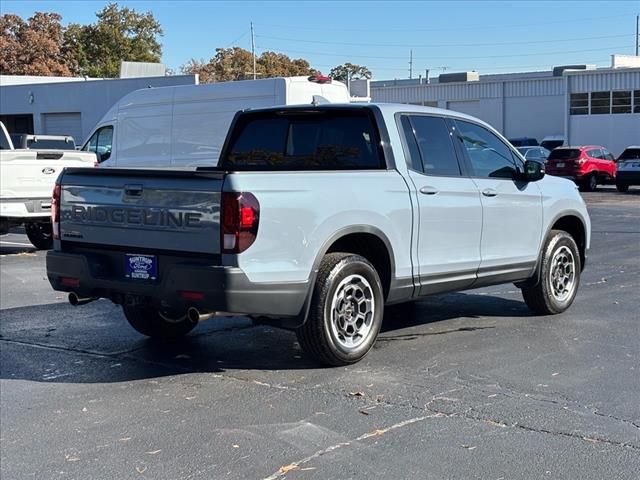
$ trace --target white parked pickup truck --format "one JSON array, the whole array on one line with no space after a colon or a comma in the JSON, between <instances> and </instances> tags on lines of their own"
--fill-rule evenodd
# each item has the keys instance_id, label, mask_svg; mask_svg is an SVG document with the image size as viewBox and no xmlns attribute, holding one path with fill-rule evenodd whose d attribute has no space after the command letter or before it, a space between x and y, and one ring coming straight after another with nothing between
<instances>
[{"instance_id":1,"label":"white parked pickup truck","mask_svg":"<svg viewBox=\"0 0 640 480\"><path fill-rule=\"evenodd\" d=\"M10 228L24 224L26 233L30 241L36 248L43 249L51 248L53 241L51 233L51 194L57 177L64 167L74 167L93 166L96 161L95 153L80 152L73 150L53 150L15 149L4 126L0 121L0 234L6 234Z\"/></svg>"},{"instance_id":2,"label":"white parked pickup truck","mask_svg":"<svg viewBox=\"0 0 640 480\"><path fill-rule=\"evenodd\" d=\"M543 163L524 159L497 131L478 119L451 111L407 105L377 104L280 107L245 111L236 114L222 151L219 166L189 171L114 169L66 169L57 182L53 199L54 249L47 254L47 276L54 289L68 292L71 304L80 305L102 297L121 305L128 321L137 331L152 337L166 338L186 334L201 320L217 315L247 314L296 331L301 348L321 362L336 366L356 362L370 350L380 329L385 305L412 301L431 294L512 282L522 289L525 302L537 314L558 314L573 303L590 246L590 222L586 207L573 182L545 175Z\"/></svg>"}]
</instances>

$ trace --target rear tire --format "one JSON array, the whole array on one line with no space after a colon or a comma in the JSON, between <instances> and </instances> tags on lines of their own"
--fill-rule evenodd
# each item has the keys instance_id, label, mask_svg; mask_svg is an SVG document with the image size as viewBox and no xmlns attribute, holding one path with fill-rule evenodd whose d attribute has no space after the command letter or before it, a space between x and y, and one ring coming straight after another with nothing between
<instances>
[{"instance_id":1,"label":"rear tire","mask_svg":"<svg viewBox=\"0 0 640 480\"><path fill-rule=\"evenodd\" d=\"M309 315L305 323L296 330L298 341L304 352L323 364L337 366L352 364L362 359L372 348L382 324L384 308L384 300L383 291L379 276L372 264L362 256L345 253L330 253L322 260L315 284Z\"/></svg>"},{"instance_id":2,"label":"rear tire","mask_svg":"<svg viewBox=\"0 0 640 480\"><path fill-rule=\"evenodd\" d=\"M628 190L630 185L616 182L616 188L619 192L626 193Z\"/></svg>"},{"instance_id":3,"label":"rear tire","mask_svg":"<svg viewBox=\"0 0 640 480\"><path fill-rule=\"evenodd\" d=\"M598 180L597 174L596 173L592 173L587 176L583 181L580 187L581 190L587 192L592 192L597 190Z\"/></svg>"},{"instance_id":4,"label":"rear tire","mask_svg":"<svg viewBox=\"0 0 640 480\"><path fill-rule=\"evenodd\" d=\"M523 287L522 292L525 302L532 311L540 315L548 315L561 313L570 307L574 300L579 286L581 270L581 260L578 248L572 236L565 231L557 230L552 230L543 248L541 264L540 279L537 285L532 287Z\"/></svg>"},{"instance_id":5,"label":"rear tire","mask_svg":"<svg viewBox=\"0 0 640 480\"><path fill-rule=\"evenodd\" d=\"M39 250L47 250L52 248L53 244L52 226L51 223L46 223L43 222L39 223L25 223L25 232L30 242Z\"/></svg>"},{"instance_id":6,"label":"rear tire","mask_svg":"<svg viewBox=\"0 0 640 480\"><path fill-rule=\"evenodd\" d=\"M152 338L166 340L183 336L190 332L198 323L190 321L186 315L175 320L161 313L155 308L148 306L123 306L123 311L125 316L129 323L135 330L144 335Z\"/></svg>"}]
</instances>

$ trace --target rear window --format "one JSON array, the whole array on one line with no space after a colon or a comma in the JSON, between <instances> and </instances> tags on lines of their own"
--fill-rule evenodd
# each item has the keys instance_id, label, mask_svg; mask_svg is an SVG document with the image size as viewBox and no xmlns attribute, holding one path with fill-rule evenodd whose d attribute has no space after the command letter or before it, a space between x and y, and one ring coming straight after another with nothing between
<instances>
[{"instance_id":1,"label":"rear window","mask_svg":"<svg viewBox=\"0 0 640 480\"><path fill-rule=\"evenodd\" d=\"M322 110L300 111L278 111L247 113L239 117L231 137L226 153L219 165L223 168L242 170L315 170L338 169L379 169L385 167L379 147L380 143L369 112L362 110Z\"/></svg>"},{"instance_id":2,"label":"rear window","mask_svg":"<svg viewBox=\"0 0 640 480\"><path fill-rule=\"evenodd\" d=\"M580 156L580 150L576 149L556 149L551 152L548 158L550 160L554 160L569 159L576 158Z\"/></svg>"},{"instance_id":3,"label":"rear window","mask_svg":"<svg viewBox=\"0 0 640 480\"><path fill-rule=\"evenodd\" d=\"M75 150L75 144L72 140L66 141L62 139L58 140L50 139L40 139L36 138L34 139L28 139L26 148L31 149L44 149L67 150Z\"/></svg>"},{"instance_id":4,"label":"rear window","mask_svg":"<svg viewBox=\"0 0 640 480\"><path fill-rule=\"evenodd\" d=\"M631 149L631 148L624 150L622 154L620 155L619 160L639 160L640 158L640 148L636 149L636 148Z\"/></svg>"}]
</instances>

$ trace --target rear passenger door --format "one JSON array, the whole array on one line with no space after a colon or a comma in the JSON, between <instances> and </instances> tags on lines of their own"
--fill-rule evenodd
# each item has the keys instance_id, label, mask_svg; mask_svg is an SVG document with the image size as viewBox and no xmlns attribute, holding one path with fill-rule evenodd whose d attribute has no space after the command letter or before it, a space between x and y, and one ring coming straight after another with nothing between
<instances>
[{"instance_id":1,"label":"rear passenger door","mask_svg":"<svg viewBox=\"0 0 640 480\"><path fill-rule=\"evenodd\" d=\"M453 142L453 133L449 121L441 117L416 114L403 114L399 119L404 136L404 148L407 159L410 180L413 182L418 212L418 260L419 294L424 295L446 290L463 289L473 284L480 261L480 244L482 224L482 209L478 189L470 178L463 176Z\"/></svg>"},{"instance_id":2,"label":"rear passenger door","mask_svg":"<svg viewBox=\"0 0 640 480\"><path fill-rule=\"evenodd\" d=\"M481 194L483 217L481 248L481 263L479 268L477 285L517 280L527 277L534 267L538 256L542 232L542 200L540 190L534 182L525 182L516 180L516 175L523 167L520 160L500 138L482 125L456 119L457 140L465 156L467 167Z\"/></svg>"}]
</instances>

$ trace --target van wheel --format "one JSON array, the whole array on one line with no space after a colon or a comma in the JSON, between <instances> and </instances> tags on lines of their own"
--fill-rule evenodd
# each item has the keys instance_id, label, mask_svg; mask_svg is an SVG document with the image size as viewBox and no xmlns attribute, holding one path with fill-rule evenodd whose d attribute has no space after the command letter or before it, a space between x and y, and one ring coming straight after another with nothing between
<instances>
[{"instance_id":1,"label":"van wheel","mask_svg":"<svg viewBox=\"0 0 640 480\"><path fill-rule=\"evenodd\" d=\"M382 323L384 308L383 291L378 273L368 260L361 256L347 253L330 253L322 260L315 285L309 315L305 323L296 330L297 339L304 352L324 364L337 366L355 363L362 359L372 347L376 339Z\"/></svg>"},{"instance_id":2,"label":"van wheel","mask_svg":"<svg viewBox=\"0 0 640 480\"><path fill-rule=\"evenodd\" d=\"M624 193L628 191L630 185L621 183L616 183L616 189L620 192Z\"/></svg>"},{"instance_id":3,"label":"van wheel","mask_svg":"<svg viewBox=\"0 0 640 480\"><path fill-rule=\"evenodd\" d=\"M541 263L540 280L536 286L522 288L523 297L528 307L537 314L546 315L561 313L570 307L576 296L580 280L581 268L581 261L578 248L572 236L565 231L557 230L552 230L544 246Z\"/></svg>"},{"instance_id":4,"label":"van wheel","mask_svg":"<svg viewBox=\"0 0 640 480\"><path fill-rule=\"evenodd\" d=\"M157 339L169 339L183 336L190 332L198 324L189 320L186 314L182 317L175 319L163 314L155 308L148 306L128 306L124 305L123 310L124 314L130 325L138 332L146 336Z\"/></svg>"},{"instance_id":5,"label":"van wheel","mask_svg":"<svg viewBox=\"0 0 640 480\"><path fill-rule=\"evenodd\" d=\"M47 250L52 248L53 244L52 226L51 223L29 223L25 224L25 232L30 242L39 250Z\"/></svg>"},{"instance_id":6,"label":"van wheel","mask_svg":"<svg viewBox=\"0 0 640 480\"><path fill-rule=\"evenodd\" d=\"M597 174L595 173L591 173L587 178L583 180L581 187L581 191L591 192L595 191L597 189L598 181Z\"/></svg>"}]
</instances>

